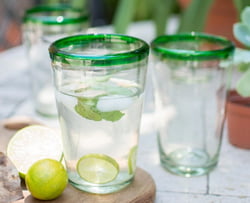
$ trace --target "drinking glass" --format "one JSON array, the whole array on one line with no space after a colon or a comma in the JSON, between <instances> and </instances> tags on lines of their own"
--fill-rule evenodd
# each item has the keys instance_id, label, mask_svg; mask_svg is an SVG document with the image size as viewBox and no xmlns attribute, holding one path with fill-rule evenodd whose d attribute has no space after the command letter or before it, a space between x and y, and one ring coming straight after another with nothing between
<instances>
[{"instance_id":1,"label":"drinking glass","mask_svg":"<svg viewBox=\"0 0 250 203\"><path fill-rule=\"evenodd\" d=\"M23 19L23 35L24 43L27 48L28 62L30 69L32 92L34 102L35 110L41 114L47 116L57 116L56 104L54 96L54 92L52 82L52 75L48 50L50 43L59 38L76 33L86 31L88 24L88 16L82 12L84 11L67 6L61 5L53 5L51 6L38 6L27 10Z\"/></svg>"},{"instance_id":2,"label":"drinking glass","mask_svg":"<svg viewBox=\"0 0 250 203\"><path fill-rule=\"evenodd\" d=\"M91 34L89 35L78 35L60 39L52 44L49 49L52 64L56 94L57 105L64 149L64 155L70 183L77 188L92 193L111 193L119 190L130 184L134 176L136 167L136 158L141 115L145 84L149 47L144 41L130 36L111 34Z\"/></svg>"},{"instance_id":3,"label":"drinking glass","mask_svg":"<svg viewBox=\"0 0 250 203\"><path fill-rule=\"evenodd\" d=\"M151 43L154 60L154 70L155 101L157 121L158 145L161 163L163 167L172 173L188 177L192 176L203 175L210 171L217 165L221 144L223 127L225 116L225 101L228 87L230 83L230 77L232 69L231 61L234 49L233 43L226 39L221 37L202 33L184 33L186 34L167 35L158 37Z\"/></svg>"}]
</instances>

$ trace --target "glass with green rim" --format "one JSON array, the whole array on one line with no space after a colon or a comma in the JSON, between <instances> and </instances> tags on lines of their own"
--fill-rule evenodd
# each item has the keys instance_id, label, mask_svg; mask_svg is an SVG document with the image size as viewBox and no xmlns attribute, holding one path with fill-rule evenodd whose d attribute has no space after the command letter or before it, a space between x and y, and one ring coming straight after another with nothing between
<instances>
[{"instance_id":1,"label":"glass with green rim","mask_svg":"<svg viewBox=\"0 0 250 203\"><path fill-rule=\"evenodd\" d=\"M48 47L53 41L66 36L78 33L85 33L88 27L88 15L81 10L65 5L45 5L43 6L38 6L27 10L23 18L23 35L24 43L26 47L28 55L28 60L30 68L32 87L32 92L35 110L39 113L45 116L56 116L57 113L54 95L54 91L52 87L52 76L48 51Z\"/></svg>"},{"instance_id":2,"label":"glass with green rim","mask_svg":"<svg viewBox=\"0 0 250 203\"><path fill-rule=\"evenodd\" d=\"M70 183L75 187L81 190L93 193L103 194L116 192L129 185L132 181L135 174L136 166L136 150L137 148L145 85L149 47L143 40L130 36L114 34L88 34L84 35L77 35L60 39L51 44L49 51L51 58L59 117L64 147L64 156Z\"/></svg>"},{"instance_id":3,"label":"glass with green rim","mask_svg":"<svg viewBox=\"0 0 250 203\"><path fill-rule=\"evenodd\" d=\"M230 41L222 37L201 33L186 33L182 34L160 36L152 41L151 46L154 61L153 78L155 89L158 143L161 165L168 171L175 174L188 177L203 175L208 173L217 165L221 146L222 133L225 117L225 106L227 90L231 79L232 64L232 60L234 49L234 44Z\"/></svg>"}]
</instances>

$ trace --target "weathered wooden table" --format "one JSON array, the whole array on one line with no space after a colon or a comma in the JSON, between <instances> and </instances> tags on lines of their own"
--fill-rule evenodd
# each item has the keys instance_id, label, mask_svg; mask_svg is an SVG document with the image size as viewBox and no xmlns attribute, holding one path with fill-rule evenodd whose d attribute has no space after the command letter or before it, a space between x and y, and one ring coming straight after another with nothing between
<instances>
[{"instance_id":1,"label":"weathered wooden table","mask_svg":"<svg viewBox=\"0 0 250 203\"><path fill-rule=\"evenodd\" d=\"M138 166L142 168L152 175L157 187L156 203L180 203L189 202L193 203L208 202L236 203L237 202L250 202L250 151L236 148L229 144L226 132L224 134L222 148L219 163L216 169L208 175L199 177L190 178L186 178L173 175L167 172L160 166L157 146L156 141L156 133L154 128L152 91L151 82L149 81L147 89L145 108L142 119L141 134L140 139L138 159ZM27 63L25 57L25 52L23 47L18 47L1 53L0 54L0 119L3 119L18 115L22 115L29 116L50 126L58 126L57 119L42 118L34 112L31 98L29 76L29 71L27 67ZM137 36L149 42L154 36L153 27L150 22L135 24L130 29L128 34ZM109 28L101 29L100 27L101 32L111 32ZM150 78L150 70L149 72L149 80Z\"/></svg>"}]
</instances>

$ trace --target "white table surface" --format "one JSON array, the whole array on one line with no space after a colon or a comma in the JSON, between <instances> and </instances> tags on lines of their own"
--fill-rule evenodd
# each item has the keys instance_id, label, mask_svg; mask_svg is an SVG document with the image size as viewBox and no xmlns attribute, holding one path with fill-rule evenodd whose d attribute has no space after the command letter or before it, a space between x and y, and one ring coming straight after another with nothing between
<instances>
[{"instance_id":1,"label":"white table surface","mask_svg":"<svg viewBox=\"0 0 250 203\"><path fill-rule=\"evenodd\" d=\"M219 202L223 203L250 202L250 151L236 148L229 144L226 132L224 132L223 141L219 163L215 170L205 176L189 178L180 177L166 172L160 165L156 140L156 132L154 127L153 110L153 103L152 88L150 78L150 70L153 66L149 62L149 70L145 109L143 113L138 157L138 166L142 168L152 175L157 187L156 203L184 203L188 202L193 203L199 203L204 202L215 203ZM41 117L34 112L31 98L29 76L29 72L26 61L24 48L22 46L0 53L0 119L3 119L19 115L29 116L52 127L58 127L57 119L50 119ZM129 29L128 34L142 38L149 43L154 37L153 25L149 22L142 22L134 25ZM112 32L108 26L104 28L93 29L89 32ZM169 25L174 28L174 24Z\"/></svg>"}]
</instances>

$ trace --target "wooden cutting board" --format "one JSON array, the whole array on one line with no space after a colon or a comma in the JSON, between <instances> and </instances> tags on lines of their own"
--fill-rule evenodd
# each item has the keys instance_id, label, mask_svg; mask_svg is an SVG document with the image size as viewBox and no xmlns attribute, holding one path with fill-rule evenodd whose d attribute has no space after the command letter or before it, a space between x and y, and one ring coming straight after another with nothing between
<instances>
[{"instance_id":1,"label":"wooden cutting board","mask_svg":"<svg viewBox=\"0 0 250 203\"><path fill-rule=\"evenodd\" d=\"M147 172L140 168L137 168L135 177L133 182L129 186L122 190L118 192L112 194L100 195L87 193L74 188L69 184L63 193L60 197L54 200L48 201L40 201L33 198L30 194L25 188L25 183L23 186L24 199L14 202L17 203L43 203L47 202L52 203L153 203L155 199L156 187L153 179ZM25 126L33 124L37 124L37 122L29 118L23 117L19 117L10 120L0 121L0 151L6 153L6 149L8 142L13 134L19 129Z\"/></svg>"}]
</instances>

